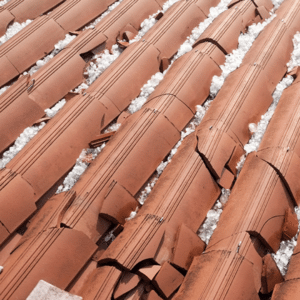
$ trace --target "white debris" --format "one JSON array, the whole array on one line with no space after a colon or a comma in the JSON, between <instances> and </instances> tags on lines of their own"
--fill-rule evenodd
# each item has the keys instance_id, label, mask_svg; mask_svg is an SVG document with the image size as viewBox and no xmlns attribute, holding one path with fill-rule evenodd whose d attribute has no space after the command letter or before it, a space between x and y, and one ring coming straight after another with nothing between
<instances>
[{"instance_id":1,"label":"white debris","mask_svg":"<svg viewBox=\"0 0 300 300\"><path fill-rule=\"evenodd\" d=\"M160 83L164 76L163 75L161 72L158 72L152 76L150 80L142 87L141 92L139 96L133 100L128 108L128 111L132 114L137 111L141 109L141 108L147 100L149 96L154 90L156 86Z\"/></svg>"},{"instance_id":2,"label":"white debris","mask_svg":"<svg viewBox=\"0 0 300 300\"><path fill-rule=\"evenodd\" d=\"M279 82L273 94L273 101L268 110L265 114L261 116L261 120L257 125L257 129L250 139L248 143L243 147L247 154L257 150L260 144L264 134L271 119L274 113L284 89L291 85L294 80L292 76L288 76L284 78ZM298 31L293 38L294 49L292 53L290 61L287 65L290 71L295 67L300 65L300 34Z\"/></svg>"},{"instance_id":3,"label":"white debris","mask_svg":"<svg viewBox=\"0 0 300 300\"><path fill-rule=\"evenodd\" d=\"M2 266L0 266L0 275L3 271L4 267Z\"/></svg>"},{"instance_id":4,"label":"white debris","mask_svg":"<svg viewBox=\"0 0 300 300\"><path fill-rule=\"evenodd\" d=\"M228 200L230 194L230 190L228 189L224 189L223 187L222 192L222 193L219 200L217 200L213 208L212 209L208 211L207 216L204 222L199 229L199 233L198 234L201 239L202 239L207 245L213 233L216 228L221 214L225 205Z\"/></svg>"},{"instance_id":5,"label":"white debris","mask_svg":"<svg viewBox=\"0 0 300 300\"><path fill-rule=\"evenodd\" d=\"M124 219L126 220L124 221L128 221L134 218L135 218L136 215L138 211L138 207L136 207L136 210L131 212L129 217Z\"/></svg>"},{"instance_id":6,"label":"white debris","mask_svg":"<svg viewBox=\"0 0 300 300\"><path fill-rule=\"evenodd\" d=\"M131 40L128 42L131 44L140 40L151 28L155 25L157 21L155 18L159 12L158 10L158 12L151 15L141 23L141 28L136 36Z\"/></svg>"},{"instance_id":7,"label":"white debris","mask_svg":"<svg viewBox=\"0 0 300 300\"><path fill-rule=\"evenodd\" d=\"M59 186L56 192L56 194L63 192L69 191L75 184L88 167L91 161L95 159L105 146L104 142L100 147L93 149L84 149L77 160L75 165L64 180L62 185Z\"/></svg>"},{"instance_id":8,"label":"white debris","mask_svg":"<svg viewBox=\"0 0 300 300\"><path fill-rule=\"evenodd\" d=\"M222 86L225 80L229 74L238 68L241 64L244 57L251 47L253 43L260 33L265 27L268 24L273 20L276 15L273 15L262 23L252 24L254 25L249 26L248 31L244 34L242 33L239 37L239 41L238 39L239 44L237 49L233 50L229 55L226 55L226 59L225 63L222 67L221 65L222 73L220 76L214 76L212 82L210 89L211 96L215 97Z\"/></svg>"},{"instance_id":9,"label":"white debris","mask_svg":"<svg viewBox=\"0 0 300 300\"><path fill-rule=\"evenodd\" d=\"M34 66L27 72L24 72L23 75L25 75L28 73L31 75L32 75L38 70L42 67L48 62L55 56L63 49L73 40L75 39L76 35L74 35L66 34L65 39L60 41L54 46L54 50L48 55L46 56L42 59L37 61L35 66Z\"/></svg>"},{"instance_id":10,"label":"white debris","mask_svg":"<svg viewBox=\"0 0 300 300\"><path fill-rule=\"evenodd\" d=\"M3 6L11 0L3 0L1 1L0 2L0 6Z\"/></svg>"},{"instance_id":11,"label":"white debris","mask_svg":"<svg viewBox=\"0 0 300 300\"><path fill-rule=\"evenodd\" d=\"M272 0L272 2L274 6L273 11L277 10L284 0Z\"/></svg>"},{"instance_id":12,"label":"white debris","mask_svg":"<svg viewBox=\"0 0 300 300\"><path fill-rule=\"evenodd\" d=\"M119 123L115 123L117 122L113 123L110 125L108 127L104 132L104 133L108 133L111 132L116 131L120 128L121 124Z\"/></svg>"},{"instance_id":13,"label":"white debris","mask_svg":"<svg viewBox=\"0 0 300 300\"><path fill-rule=\"evenodd\" d=\"M4 168L8 162L12 160L25 146L46 124L47 123L43 122L38 125L30 126L32 127L27 127L16 140L13 146L10 147L9 150L5 151L3 155L2 159L0 159L0 169ZM63 99L55 105L50 109L46 109L45 112L47 116L47 117L51 118L63 107L66 102L65 99Z\"/></svg>"},{"instance_id":14,"label":"white debris","mask_svg":"<svg viewBox=\"0 0 300 300\"><path fill-rule=\"evenodd\" d=\"M45 109L46 116L50 118L53 118L62 107L66 104L66 100L64 99L61 100L55 104L52 108L48 109Z\"/></svg>"},{"instance_id":15,"label":"white debris","mask_svg":"<svg viewBox=\"0 0 300 300\"><path fill-rule=\"evenodd\" d=\"M32 22L32 20L28 20L24 22L20 24L21 23L16 22L9 26L5 34L0 39L0 45L1 45L11 38L28 25Z\"/></svg>"},{"instance_id":16,"label":"white debris","mask_svg":"<svg viewBox=\"0 0 300 300\"><path fill-rule=\"evenodd\" d=\"M105 70L116 60L123 51L117 44L113 45L111 51L111 55L107 49L102 53L93 57L96 61L95 62L91 62L84 74L88 76L89 77L85 80L88 86L92 84L104 71Z\"/></svg>"},{"instance_id":17,"label":"white debris","mask_svg":"<svg viewBox=\"0 0 300 300\"><path fill-rule=\"evenodd\" d=\"M0 95L2 95L10 86L11 85L7 86L4 86L4 87L0 89Z\"/></svg>"},{"instance_id":18,"label":"white debris","mask_svg":"<svg viewBox=\"0 0 300 300\"><path fill-rule=\"evenodd\" d=\"M294 248L297 244L297 240L299 235L300 225L300 209L299 207L295 207L295 211L297 215L298 223L298 231L295 237L288 241L282 241L279 250L275 253L277 254L272 254L272 256L276 263L282 275L285 276L285 275L287 271L291 256L292 256Z\"/></svg>"},{"instance_id":19,"label":"white debris","mask_svg":"<svg viewBox=\"0 0 300 300\"><path fill-rule=\"evenodd\" d=\"M39 125L26 128L16 140L13 146L12 146L5 152L4 153L2 159L0 159L0 169L3 169L9 161L11 161L25 146L45 125L44 121Z\"/></svg>"},{"instance_id":20,"label":"white debris","mask_svg":"<svg viewBox=\"0 0 300 300\"><path fill-rule=\"evenodd\" d=\"M273 94L273 101L267 112L263 115L262 114L261 119L257 126L257 128L255 132L251 137L248 143L244 147L244 151L245 149L247 155L252 152L257 150L260 144L264 134L271 119L274 113L280 98L284 90L285 89L292 84L293 80L293 76L288 76L285 78L283 78L281 82L277 85L275 90Z\"/></svg>"},{"instance_id":21,"label":"white debris","mask_svg":"<svg viewBox=\"0 0 300 300\"><path fill-rule=\"evenodd\" d=\"M28 297L27 296L26 300L82 300L83 298L79 296L73 295L50 284L42 280L40 280Z\"/></svg>"}]
</instances>

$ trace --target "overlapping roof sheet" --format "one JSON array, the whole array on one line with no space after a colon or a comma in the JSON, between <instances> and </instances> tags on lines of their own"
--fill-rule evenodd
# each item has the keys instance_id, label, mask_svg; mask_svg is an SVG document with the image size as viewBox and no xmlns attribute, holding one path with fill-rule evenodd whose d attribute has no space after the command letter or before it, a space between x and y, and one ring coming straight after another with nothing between
<instances>
[{"instance_id":1,"label":"overlapping roof sheet","mask_svg":"<svg viewBox=\"0 0 300 300\"><path fill-rule=\"evenodd\" d=\"M23 22L31 18L31 23L0 46L0 87L7 86L0 96L0 150L4 159L13 144L14 153L0 171L0 266L0 300L37 299L143 299L296 299L299 288L299 245L295 247L286 275L281 273L274 255L285 241L296 241L298 221L295 209L300 203L299 146L299 68L286 68L295 46L293 39L300 30L300 1L242 0L168 0L124 0L120 1L72 0L59 1L11 0L0 8L0 36L15 22ZM282 79L290 85L283 93L260 144L248 155L247 144L260 119L274 102L274 93ZM21 146L15 140L29 130L34 137ZM74 166L68 178L76 177L68 187L57 189ZM300 59L294 57L293 66L300 65ZM28 71L37 63L37 71ZM212 218L215 223L207 225Z\"/></svg>"}]
</instances>

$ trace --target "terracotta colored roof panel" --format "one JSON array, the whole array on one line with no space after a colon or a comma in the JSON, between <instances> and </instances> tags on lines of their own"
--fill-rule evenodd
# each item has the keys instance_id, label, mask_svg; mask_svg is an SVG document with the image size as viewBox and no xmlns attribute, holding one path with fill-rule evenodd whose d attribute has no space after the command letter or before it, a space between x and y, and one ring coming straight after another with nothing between
<instances>
[{"instance_id":1,"label":"terracotta colored roof panel","mask_svg":"<svg viewBox=\"0 0 300 300\"><path fill-rule=\"evenodd\" d=\"M11 259L4 264L4 269L1 275L0 282L0 294L2 299L23 299L28 296L41 278L64 290L78 272L79 272L86 262L93 254L97 248L95 244L90 241L83 233L77 231L64 228L54 228L46 231L29 240L21 246L11 255Z\"/></svg>"},{"instance_id":2,"label":"terracotta colored roof panel","mask_svg":"<svg viewBox=\"0 0 300 300\"><path fill-rule=\"evenodd\" d=\"M121 29L139 12L139 18L135 18L133 25L138 27L144 18L160 8L156 1L149 2L141 1L131 0L125 1L120 5L97 25L95 29L90 29L83 32L60 53L47 64L33 75L26 78L21 78L5 93L0 98L2 103L0 127L2 134L1 146L0 151L2 151L12 143L22 131L44 115L44 110L53 105L62 98L70 91L84 81L83 73L86 66L86 63L80 55L92 50L102 44L101 52L106 48L110 49L111 45L115 43ZM30 104L36 106L36 110L27 106ZM54 85L57 88L53 89Z\"/></svg>"},{"instance_id":3,"label":"terracotta colored roof panel","mask_svg":"<svg viewBox=\"0 0 300 300\"><path fill-rule=\"evenodd\" d=\"M19 74L23 73L27 69L35 63L39 59L43 57L48 53L52 51L55 44L60 40L62 40L69 31L76 31L94 19L99 15L106 10L109 5L114 2L111 0L104 1L88 0L83 0L79 1L75 0L69 0L62 4L51 12L51 14L37 18L23 30L17 34L4 44L0 46L0 66L4 71L7 64L7 60L9 60L10 64L16 68ZM0 79L0 87L17 76L16 74L11 72L10 73L2 72ZM93 10L85 14L82 14L82 9L88 7ZM69 20L73 21L63 28L64 20Z\"/></svg>"},{"instance_id":4,"label":"terracotta colored roof panel","mask_svg":"<svg viewBox=\"0 0 300 300\"><path fill-rule=\"evenodd\" d=\"M74 97L57 116L10 162L6 167L16 172L32 185L35 191L34 201L38 200L52 185L72 167L81 150L86 147L100 132L106 126L123 111L138 94L141 87L151 75L157 72L159 66L158 59L160 51L146 40L136 43L128 48L120 58L96 81L92 85L87 91L87 95ZM156 159L157 165L173 146L179 138L179 132L163 117L151 111L145 112L150 118L158 122L153 126L165 126L175 133L168 134L160 141L168 145ZM160 20L167 27L177 19L177 11L172 12ZM185 24L181 29L180 39L177 40L177 49L191 29ZM134 182L134 188L128 187L129 192L135 193L140 189L140 185ZM155 168L154 163L150 172L143 175L143 180L147 180ZM184 1L178 4L178 9L193 4ZM161 30L165 27L160 27L158 32L154 26L153 30L157 32L157 37L163 38ZM40 175L47 170L47 181ZM205 16L199 10L199 21ZM136 74L144 75L136 77ZM130 85L130 90L126 87ZM51 163L56 160L56 164Z\"/></svg>"},{"instance_id":5,"label":"terracotta colored roof panel","mask_svg":"<svg viewBox=\"0 0 300 300\"><path fill-rule=\"evenodd\" d=\"M283 280L268 250L275 253L281 240L290 238L296 233L297 221L292 207L298 202L297 168L299 159L296 146L290 145L297 137L295 132L296 118L287 118L290 122L286 129L271 124L266 140L257 153L249 155L214 234L204 254L205 245L196 234L207 213L219 196L221 187L229 188L236 179L235 166L249 137L248 123L257 121L272 100L271 95L277 83L285 73L285 66L292 48L291 39L299 27L299 3L287 0L277 12L277 17L257 40L240 68L229 77L195 133L186 138L135 219L125 224L124 230L106 251L101 245L96 253L97 246L112 227L118 225L115 234L122 231L126 216L139 205L136 198L140 190L179 139L180 132L193 117L196 105L203 103L209 94L209 86L213 76L220 74L219 66L224 63L226 54L236 47L239 34L248 25L268 16L270 1L233 1L229 10L220 16L194 45L194 49L177 60L167 73L165 78L140 111L126 118L121 127L70 192L60 194L51 198L30 222L24 236L12 247L16 247L4 264L4 269L0 277L0 299L24 299L42 278L61 289L75 288L83 299L202 299L225 296L229 299L259 299L258 292L266 294L272 291L275 284ZM0 172L1 194L7 201L0 201L0 219L3 231L2 242L9 238L14 231L35 212L38 199L73 165L81 150L99 138L100 131L119 115L138 94L141 86L155 72L166 69L172 57L193 26L203 20L208 12L207 3L182 1L174 6L141 41L129 46L121 56L84 94L74 97L57 116ZM42 103L34 107L37 116L50 100L42 97L51 91L50 80L40 89L36 82L28 94L23 88L31 84L24 79L16 84L22 94L8 108L13 109L23 96L28 103ZM60 59L70 52L82 63L79 54L109 40L102 31L93 39L82 43L94 30L82 34L61 54ZM123 38L128 38L136 28L130 25L117 30L118 26L110 27L113 32L124 31ZM58 70L52 80L60 81L64 76ZM71 70L76 60L70 60L64 71ZM61 89L55 97L67 92L61 83ZM70 85L80 80L79 71ZM72 24L65 16L62 23ZM297 250L293 258L297 266ZM293 278L296 268L288 275ZM48 70L43 68L40 77Z\"/></svg>"},{"instance_id":6,"label":"terracotta colored roof panel","mask_svg":"<svg viewBox=\"0 0 300 300\"><path fill-rule=\"evenodd\" d=\"M291 145L291 154L286 150L288 146L295 143L295 127L296 118L286 115L291 125L286 127L279 127L279 120L285 117L279 109L277 116L272 120L263 143L256 154L249 154L244 166L236 182L217 227L203 255L195 259L175 299L205 299L218 298L226 295L224 299L240 299L241 295L245 299L259 299L258 292L269 293L277 282L283 281L279 271L270 256L263 259L267 252L276 252L282 239L297 234L297 218L293 211L294 201L290 186L293 186L293 180L284 180L286 170L296 168L297 164L290 164L293 154L293 149ZM285 72L284 64L288 61L288 53L277 52L275 45L279 45L278 35L283 39L294 36L296 29L294 22L298 22L299 4L292 1L285 1L282 6L277 12L277 18L265 30L255 43L241 67L228 80L211 106L199 127L218 126L213 135L207 130L207 136L213 136L215 142L204 144L205 139L203 134L199 135L199 145L205 144L206 149L212 149L212 145L218 144L218 150L210 151L211 156L207 155L207 164L211 166L211 170L218 175L220 168L211 162L215 154L222 149L220 144L222 131L230 129L236 120L232 115L236 114L234 107L230 105L230 112L224 112L224 106L220 104L225 101L226 84L229 84L230 90L234 90L233 77L238 81L237 74L241 74L244 64L250 64L251 60L264 67L262 71L267 78L265 84L260 83L260 90L266 93L265 99L270 98L273 91L270 85L274 88ZM242 136L242 119L249 118L250 102L247 109L238 119L240 125L233 127L231 138L236 139L239 135L239 142L247 139ZM210 122L205 118L217 119L218 110L224 115L224 119L231 122L219 122L220 126ZM291 105L289 112L294 114L296 105ZM228 103L234 103L235 97L228 98ZM272 81L272 85L268 82L271 76L278 81ZM251 98L256 100L260 98L254 94ZM252 90L257 90L252 80ZM251 110L257 109L252 102ZM268 49L267 43L271 52L267 58ZM267 275L270 269L273 277ZM286 49L292 46L285 43ZM280 65L278 61L282 59L284 60ZM261 61L258 57L265 57ZM282 16L285 16L283 25ZM293 24L289 27L285 24ZM261 43L264 38L265 44Z\"/></svg>"}]
</instances>

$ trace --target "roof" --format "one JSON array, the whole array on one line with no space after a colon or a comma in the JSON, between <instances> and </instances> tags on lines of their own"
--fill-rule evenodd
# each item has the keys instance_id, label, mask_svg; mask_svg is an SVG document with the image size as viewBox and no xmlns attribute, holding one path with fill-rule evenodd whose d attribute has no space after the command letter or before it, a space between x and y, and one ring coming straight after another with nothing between
<instances>
[{"instance_id":1,"label":"roof","mask_svg":"<svg viewBox=\"0 0 300 300\"><path fill-rule=\"evenodd\" d=\"M115 6L112 1L73 0L42 2L32 11L33 0L11 1L3 6L0 14L14 16L2 26L32 18L32 22L0 47L0 65L4 71L0 76L0 86L11 85L0 97L0 151L4 154L27 127L35 126L33 137L0 171L0 264L3 268L0 278L0 299L35 299L49 287L68 299L176 299L295 299L298 279L297 246L285 277L281 274L274 257L282 242L294 240L298 230L298 222L295 208L299 203L298 165L299 69L286 70L294 49L293 38L300 29L300 1L285 0L282 4L269 0L216 1L190 0L171 1L141 0L122 0ZM279 103L263 137L252 153L248 154L246 145L252 137L250 130L266 112L280 98ZM59 187L74 165L75 178L62 193ZM54 53L34 72L27 71L39 60L50 53ZM62 51L51 52L67 34ZM54 114L44 114L59 101ZM236 168L247 153L241 172ZM279 84L282 96L274 99ZM102 65L108 55L111 62ZM275 3L276 15L271 12ZM231 58L234 66L228 67Z\"/></svg>"}]
</instances>

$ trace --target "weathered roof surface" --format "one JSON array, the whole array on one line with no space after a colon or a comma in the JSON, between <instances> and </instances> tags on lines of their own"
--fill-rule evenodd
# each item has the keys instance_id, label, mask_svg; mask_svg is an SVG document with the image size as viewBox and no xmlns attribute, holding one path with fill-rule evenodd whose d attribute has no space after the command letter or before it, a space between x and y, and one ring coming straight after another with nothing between
<instances>
[{"instance_id":1,"label":"weathered roof surface","mask_svg":"<svg viewBox=\"0 0 300 300\"><path fill-rule=\"evenodd\" d=\"M223 1L181 0L171 6L166 13L154 13L166 10L163 1L149 0L124 0L91 29L82 30L83 26L94 20L113 2L88 0L47 2L48 7L39 2L40 12L35 14L29 8L35 1L10 1L0 12L7 15L14 3L25 11L19 14L26 20L26 9L34 21L0 47L3 71L1 85L15 78L52 50L55 44L73 30L76 38L34 74L19 77L0 97L0 152L4 152L26 128L44 120L47 124L0 172L0 263L3 267L0 277L0 299L39 299L46 296L58 299L177 299L264 299L271 296L274 288L273 299L294 299L298 286L298 246L294 252L287 275L282 276L271 255L278 250L281 241L291 239L297 232L298 223L294 208L299 202L298 107L299 71L292 72L296 81L285 91L257 152L248 155L241 173L237 174L236 166L250 137L249 123L257 123L271 104L273 92L286 73L293 48L293 37L300 28L300 1L285 0L255 41L238 68L229 75L195 131L182 140L182 132L193 119L199 107L210 100L210 86L215 77L221 75L229 54L237 48L241 33L247 32L249 25L261 23L270 16L273 5L271 0L257 0L227 1L228 7L208 25L211 8ZM99 146L104 142L108 143L95 160L85 159L91 164L70 191L54 194L57 186L74 165L82 149ZM95 55L111 49L115 43L125 51L84 91L79 93L69 92L85 82L84 73ZM233 189L208 245L198 237L198 230L224 189ZM139 111L129 114L127 109L150 77L158 72L164 77ZM144 205L139 202L141 191L153 179L157 169L180 140L181 146L161 175ZM154 25L138 42L130 42L138 32L143 21L152 13ZM45 118L45 110L66 96L67 104L53 119ZM191 48L178 58L177 51L190 34ZM116 132L102 134L116 120L122 124ZM200 22L206 28L199 37L193 30ZM138 213L131 221L126 220L133 211ZM38 17L53 8L50 14Z\"/></svg>"}]
</instances>

